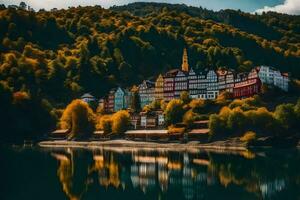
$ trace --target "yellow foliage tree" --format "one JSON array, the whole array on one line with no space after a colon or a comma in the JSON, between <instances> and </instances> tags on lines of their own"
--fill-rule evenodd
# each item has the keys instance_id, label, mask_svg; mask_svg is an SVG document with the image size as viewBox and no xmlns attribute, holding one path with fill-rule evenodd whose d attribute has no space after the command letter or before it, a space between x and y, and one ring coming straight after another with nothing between
<instances>
[{"instance_id":1,"label":"yellow foliage tree","mask_svg":"<svg viewBox=\"0 0 300 200\"><path fill-rule=\"evenodd\" d=\"M76 99L78 100L74 100L66 107L60 120L60 124L62 129L69 129L70 131L70 138L85 138L91 135L95 128L95 115L92 110L86 102Z\"/></svg>"},{"instance_id":2,"label":"yellow foliage tree","mask_svg":"<svg viewBox=\"0 0 300 200\"><path fill-rule=\"evenodd\" d=\"M105 115L101 116L99 120L96 128L99 130L103 130L104 132L104 134L108 134L112 132L112 117L109 115Z\"/></svg>"},{"instance_id":3,"label":"yellow foliage tree","mask_svg":"<svg viewBox=\"0 0 300 200\"><path fill-rule=\"evenodd\" d=\"M123 110L122 110L120 111L119 111L113 115L111 121L112 119L112 133L121 134L122 134L128 129L130 122L130 116L128 112Z\"/></svg>"}]
</instances>

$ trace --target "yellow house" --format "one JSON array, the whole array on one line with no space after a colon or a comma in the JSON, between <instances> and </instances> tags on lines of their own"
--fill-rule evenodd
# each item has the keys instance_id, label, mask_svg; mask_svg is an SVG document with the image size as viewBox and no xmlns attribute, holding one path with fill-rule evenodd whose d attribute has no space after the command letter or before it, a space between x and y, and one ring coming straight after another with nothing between
<instances>
[{"instance_id":1,"label":"yellow house","mask_svg":"<svg viewBox=\"0 0 300 200\"><path fill-rule=\"evenodd\" d=\"M158 100L162 100L164 97L164 80L162 75L160 74L157 79L155 83L155 99Z\"/></svg>"}]
</instances>

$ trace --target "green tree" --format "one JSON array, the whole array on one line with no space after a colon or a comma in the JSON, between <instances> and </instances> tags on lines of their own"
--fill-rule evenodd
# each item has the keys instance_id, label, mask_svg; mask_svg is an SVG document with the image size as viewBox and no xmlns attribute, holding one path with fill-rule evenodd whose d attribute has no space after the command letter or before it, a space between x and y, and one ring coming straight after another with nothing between
<instances>
[{"instance_id":1,"label":"green tree","mask_svg":"<svg viewBox=\"0 0 300 200\"><path fill-rule=\"evenodd\" d=\"M139 112L141 109L140 97L139 95L138 88L135 86L134 86L131 91L132 93L131 106L130 106L133 111L135 112Z\"/></svg>"},{"instance_id":2,"label":"green tree","mask_svg":"<svg viewBox=\"0 0 300 200\"><path fill-rule=\"evenodd\" d=\"M165 111L165 118L167 125L175 124L181 122L182 122L182 118L185 112L184 107L183 109L184 104L182 100L174 99L168 103L168 104Z\"/></svg>"},{"instance_id":3,"label":"green tree","mask_svg":"<svg viewBox=\"0 0 300 200\"><path fill-rule=\"evenodd\" d=\"M289 129L294 128L297 122L296 112L295 114L294 109L294 108L293 104L283 104L278 106L277 106L274 113L275 118L281 123L281 125L287 129Z\"/></svg>"},{"instance_id":4,"label":"green tree","mask_svg":"<svg viewBox=\"0 0 300 200\"><path fill-rule=\"evenodd\" d=\"M189 104L190 103L192 99L190 97L189 93L187 91L183 91L182 93L181 91L180 98L183 102L185 104Z\"/></svg>"}]
</instances>

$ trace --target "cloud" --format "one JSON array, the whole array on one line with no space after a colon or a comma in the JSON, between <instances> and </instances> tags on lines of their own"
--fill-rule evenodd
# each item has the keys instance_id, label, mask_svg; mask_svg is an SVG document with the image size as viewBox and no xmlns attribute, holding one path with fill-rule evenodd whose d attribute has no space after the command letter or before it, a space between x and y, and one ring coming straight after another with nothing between
<instances>
[{"instance_id":1,"label":"cloud","mask_svg":"<svg viewBox=\"0 0 300 200\"><path fill-rule=\"evenodd\" d=\"M295 15L300 15L300 0L285 0L284 3L273 7L265 6L264 8L256 10L255 12L260 13L265 12L272 11L280 13L283 13Z\"/></svg>"}]
</instances>

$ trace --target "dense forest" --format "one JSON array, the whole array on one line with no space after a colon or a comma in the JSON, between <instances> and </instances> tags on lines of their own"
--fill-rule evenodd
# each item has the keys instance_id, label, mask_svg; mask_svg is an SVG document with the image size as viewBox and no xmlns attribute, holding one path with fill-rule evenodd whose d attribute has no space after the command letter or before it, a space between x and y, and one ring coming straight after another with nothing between
<instances>
[{"instance_id":1,"label":"dense forest","mask_svg":"<svg viewBox=\"0 0 300 200\"><path fill-rule=\"evenodd\" d=\"M238 71L246 71L255 66L263 64L270 65L283 71L290 72L292 77L300 79L300 16L292 16L274 13L264 13L259 16L232 10L224 10L217 12L210 11L202 8L189 7L184 5L176 5L152 3L135 3L129 5L104 9L99 6L70 8L66 10L38 11L28 11L25 7L11 8L0 5L0 110L7 111L7 116L2 116L0 120L9 131L36 132L49 129L55 125L55 119L59 114L52 108L62 108L73 99L78 97L85 92L90 92L97 97L102 97L111 88L120 85L124 87L139 83L144 79L153 77L170 69L179 67L181 63L182 50L186 46L189 53L190 65L197 70L222 67L227 68L232 68ZM38 122L38 126L33 125Z\"/></svg>"}]
</instances>

